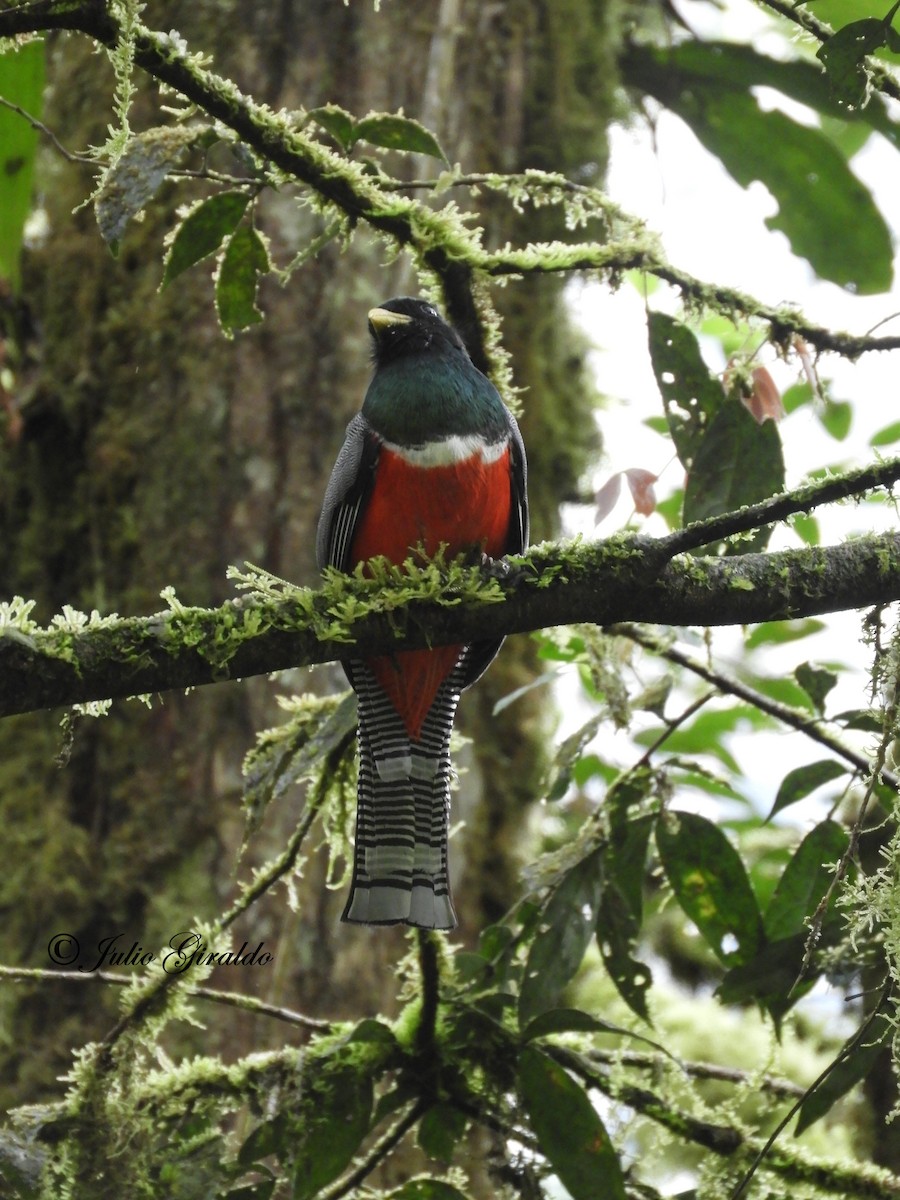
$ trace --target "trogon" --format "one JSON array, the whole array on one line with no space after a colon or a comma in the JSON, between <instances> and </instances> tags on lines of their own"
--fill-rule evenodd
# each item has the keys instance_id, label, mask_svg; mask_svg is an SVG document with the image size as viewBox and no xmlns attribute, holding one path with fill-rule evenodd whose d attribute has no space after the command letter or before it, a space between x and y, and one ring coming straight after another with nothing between
<instances>
[{"instance_id":1,"label":"trogon","mask_svg":"<svg viewBox=\"0 0 900 1200\"><path fill-rule=\"evenodd\" d=\"M368 312L374 367L361 412L351 420L327 487L317 534L317 562L346 571L379 554L398 564L411 557L432 558L443 546L448 557L462 554L495 558L524 550L528 537L525 449L516 422L489 379L474 366L458 333L426 301L402 296ZM447 846L450 798L450 734L460 693L481 675L497 653L502 638L346 661L343 666L358 697L359 783L352 889L343 916L344 921L448 929L457 923L449 887Z\"/></svg>"}]
</instances>

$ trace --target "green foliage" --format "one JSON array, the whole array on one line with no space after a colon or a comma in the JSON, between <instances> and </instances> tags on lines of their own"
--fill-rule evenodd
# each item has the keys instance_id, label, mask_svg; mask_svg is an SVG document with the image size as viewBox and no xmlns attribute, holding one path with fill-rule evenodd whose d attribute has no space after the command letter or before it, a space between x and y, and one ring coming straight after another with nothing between
<instances>
[{"instance_id":1,"label":"green foliage","mask_svg":"<svg viewBox=\"0 0 900 1200\"><path fill-rule=\"evenodd\" d=\"M625 1188L618 1157L600 1118L581 1086L572 1079L561 1066L536 1048L524 1047L519 1058L518 1083L524 1105L540 1143L552 1167L574 1200L595 1200L598 1190L598 1181L602 1180L603 1195L611 1200L625 1200Z\"/></svg>"},{"instance_id":2,"label":"green foliage","mask_svg":"<svg viewBox=\"0 0 900 1200\"><path fill-rule=\"evenodd\" d=\"M763 83L826 114L842 111L822 83L821 74L806 62L775 62L745 46L691 41L670 49L632 48L627 61L627 78L685 120L705 147L717 157L742 187L757 179L763 182L778 202L779 210L766 224L786 234L795 253L808 259L819 276L861 293L885 291L891 284L890 233L867 188L851 173L843 153L819 129L801 124L777 109L763 111L751 91ZM872 112L854 113L897 141L897 130L879 104ZM833 58L834 68L848 69L846 52L837 52ZM850 34L854 55L860 44ZM835 39L822 46L821 57Z\"/></svg>"},{"instance_id":3,"label":"green foliage","mask_svg":"<svg viewBox=\"0 0 900 1200\"><path fill-rule=\"evenodd\" d=\"M166 259L162 287L166 287L187 269L217 251L224 241L233 234L247 207L250 197L247 192L223 191L197 203L186 215L177 227L170 242Z\"/></svg>"},{"instance_id":4,"label":"green foliage","mask_svg":"<svg viewBox=\"0 0 900 1200\"><path fill-rule=\"evenodd\" d=\"M0 279L5 280L14 291L18 291L20 280L20 256L26 220L31 210L35 155L38 133L21 114L0 105ZM0 55L0 95L11 104L15 104L31 117L39 120L42 114L45 65L45 50L43 41L33 40L16 49Z\"/></svg>"},{"instance_id":5,"label":"green foliage","mask_svg":"<svg viewBox=\"0 0 900 1200\"><path fill-rule=\"evenodd\" d=\"M335 1022L265 1005L255 995L229 992L228 1003L287 1023L302 1045L223 1061L170 1051L174 1028L223 998L194 975L150 970L124 993L118 1022L105 1041L81 1050L54 1106L18 1114L19 1131L0 1134L0 1178L14 1196L114 1194L328 1200L363 1192L406 1200L466 1200L471 1141L491 1136L504 1183L526 1196L611 1197L672 1194L666 1154L675 1143L704 1195L720 1155L745 1176L774 1119L802 1089L764 1073L769 1045L746 1065L739 1045L714 1044L700 1027L701 1062L669 1022L675 996L688 992L698 1028L710 1012L762 1013L778 1038L831 1070L801 1099L797 1131L814 1128L863 1079L892 1038L892 1021L850 1000L858 1032L841 1048L812 1049L795 1012L818 981L858 994L864 971L888 997L887 979L898 980L896 782L887 765L897 736L897 647L874 617L869 630L883 688L879 706L826 715L839 670L805 661L789 671L790 647L822 632L821 621L780 621L747 630L731 667L710 637L680 629L667 640L637 626L601 634L589 627L544 637L539 647L586 709L560 743L545 790L535 850L512 906L468 948L419 933L398 973L397 1016ZM410 154L447 161L434 134L403 113L357 116L332 102L299 114L271 113L187 53L176 35L153 37L139 25L140 5L123 0L106 8L119 30L112 49L119 128L98 155L105 172L94 204L102 236L115 251L144 209L169 204L169 183L193 189L168 239L162 287L215 255L215 309L226 337L260 323L259 283L276 269L257 196L276 189L310 211L321 233L294 247L285 279L332 239L365 224L396 249L409 248L422 277L465 315L474 348L503 380L499 325L487 296L490 277L592 268L614 282L635 268L679 286L687 301L683 315L649 312L649 351L664 410L652 427L670 439L688 480L664 511L673 528L747 507L784 489L785 467L778 425L753 409L754 339L803 359L809 379L784 402L788 413L812 404L825 434L838 443L851 432L851 405L828 396L799 341L831 338L796 315L694 280L666 263L653 237L594 188L597 114L581 108L566 126L565 174L535 169L470 177L454 167L409 196ZM871 196L850 170L847 158L871 131L898 147L900 136L862 55L897 46L888 17L854 20L821 47L821 63L765 57L749 47L672 39L625 49L621 64L627 83L679 113L740 183L762 179L780 206L773 222L822 277L864 293L884 289L891 280L890 233ZM351 623L376 613L397 621L415 601L500 603L504 591L475 567L375 561L349 579L333 572L315 595L253 568L231 574L250 597L215 610L184 605L166 588L167 615L138 622L66 610L42 631L25 601L0 602L0 634L77 667L76 635L90 631L94 653L133 666L147 652L142 637L195 648L225 679L240 649L271 628L348 642ZM284 724L262 732L244 762L245 839L265 843L278 805L303 804L285 844L241 885L231 907L206 928L209 944L227 952L233 922L280 882L292 893L314 828L328 844L330 882L349 856L353 699L302 696L284 702ZM865 1161L842 1166L784 1141L761 1157L759 1194L887 1195ZM598 72L600 38L603 6L567 4L541 14L567 27L557 61L539 63L545 101L568 103L576 74ZM172 124L131 132L136 53L160 73L189 82L190 99L215 125ZM829 755L785 773L765 824L759 778L741 767L740 735L767 737L783 726ZM546 209L548 240L486 250L477 224L446 193L477 200L482 187L500 204ZM444 1173L415 1171L398 1187L373 1181L407 1137ZM870 800L883 805L886 845L874 871L858 853ZM696 331L706 307L719 316L702 331L718 340L731 365L723 382L706 367ZM817 113L816 127L761 107L754 93L766 85ZM580 407L584 384L566 361L552 360L547 390ZM546 438L567 482L591 438L582 429L570 450ZM694 552L763 550L769 526ZM856 729L881 736L874 767L847 735ZM211 145L229 153L243 175L208 168ZM554 306L545 328L527 330L532 347L557 341ZM18 256L23 216L4 224L10 263ZM546 113L533 94L520 117L541 130ZM798 514L794 530L816 545L816 519ZM3 886L10 912L26 889L17 877ZM549 583L522 559L522 589ZM30 847L17 842L10 871L23 872ZM819 807L812 822L795 823L798 802ZM897 440L894 422L871 437L872 446ZM526 682L505 698L507 708L534 686ZM702 662L679 648L703 642ZM360 1012L376 1009L369 993L357 997ZM573 230L601 231L576 245ZM652 1017L659 1041L642 1035Z\"/></svg>"},{"instance_id":6,"label":"green foliage","mask_svg":"<svg viewBox=\"0 0 900 1200\"><path fill-rule=\"evenodd\" d=\"M833 90L840 104L852 110L865 106L870 94L869 74L865 59L886 46L895 52L900 51L900 36L892 25L899 5L894 4L883 19L868 17L845 24L818 49L817 56L824 66Z\"/></svg>"}]
</instances>

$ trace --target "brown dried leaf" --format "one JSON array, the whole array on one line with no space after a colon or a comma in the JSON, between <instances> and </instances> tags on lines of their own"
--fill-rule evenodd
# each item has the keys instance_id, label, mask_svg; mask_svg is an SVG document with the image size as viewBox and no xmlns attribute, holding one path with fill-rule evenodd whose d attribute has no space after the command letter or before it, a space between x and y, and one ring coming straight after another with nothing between
<instances>
[{"instance_id":1,"label":"brown dried leaf","mask_svg":"<svg viewBox=\"0 0 900 1200\"><path fill-rule=\"evenodd\" d=\"M769 371L764 367L754 367L751 373L753 389L749 397L743 397L744 403L758 424L762 425L765 420L770 419L777 422L786 416L780 393Z\"/></svg>"},{"instance_id":2,"label":"brown dried leaf","mask_svg":"<svg viewBox=\"0 0 900 1200\"><path fill-rule=\"evenodd\" d=\"M632 497L636 511L643 516L649 516L656 510L656 494L653 486L658 479L656 475L644 469L636 468L630 468L624 472Z\"/></svg>"}]
</instances>

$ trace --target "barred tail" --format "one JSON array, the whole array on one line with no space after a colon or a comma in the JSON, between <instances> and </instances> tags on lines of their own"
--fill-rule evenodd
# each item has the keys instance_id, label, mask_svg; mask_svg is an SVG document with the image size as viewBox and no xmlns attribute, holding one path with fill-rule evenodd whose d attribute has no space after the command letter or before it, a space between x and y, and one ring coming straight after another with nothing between
<instances>
[{"instance_id":1,"label":"barred tail","mask_svg":"<svg viewBox=\"0 0 900 1200\"><path fill-rule=\"evenodd\" d=\"M351 892L342 920L368 924L402 923L423 928L450 929L457 924L449 888L447 843L449 819L450 735L461 688L461 663L444 680L426 717L419 739L411 740L399 715L367 666L359 661L352 664L352 680L359 697L359 775L356 841Z\"/></svg>"}]
</instances>

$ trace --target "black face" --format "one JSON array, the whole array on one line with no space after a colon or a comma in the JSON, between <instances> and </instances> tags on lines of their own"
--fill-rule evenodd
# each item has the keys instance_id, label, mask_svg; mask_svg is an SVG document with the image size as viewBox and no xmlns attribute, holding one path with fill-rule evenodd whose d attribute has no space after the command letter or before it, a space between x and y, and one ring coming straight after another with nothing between
<instances>
[{"instance_id":1,"label":"black face","mask_svg":"<svg viewBox=\"0 0 900 1200\"><path fill-rule=\"evenodd\" d=\"M373 340L373 355L376 361L382 364L399 357L427 352L461 353L467 357L464 345L458 334L441 317L433 305L419 298L400 297L388 300L372 311L397 314L398 319L395 323L387 319L369 321L369 331Z\"/></svg>"}]
</instances>

